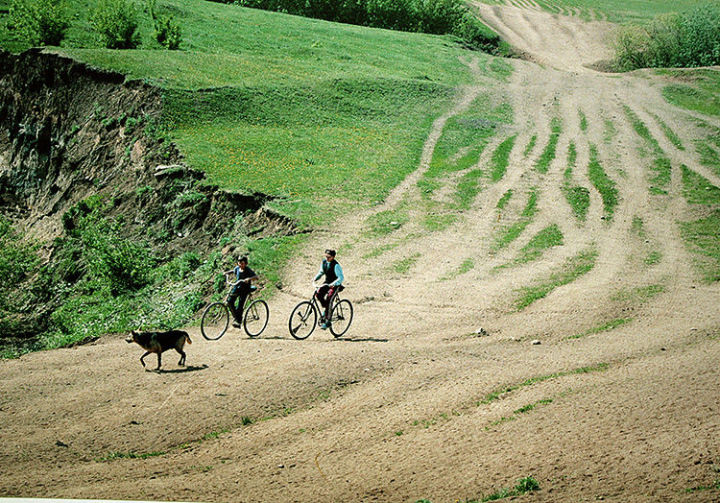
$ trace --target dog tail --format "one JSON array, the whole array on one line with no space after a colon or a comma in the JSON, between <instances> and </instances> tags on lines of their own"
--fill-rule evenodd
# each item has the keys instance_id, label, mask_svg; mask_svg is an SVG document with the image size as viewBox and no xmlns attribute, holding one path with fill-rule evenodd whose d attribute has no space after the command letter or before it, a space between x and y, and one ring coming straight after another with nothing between
<instances>
[{"instance_id":1,"label":"dog tail","mask_svg":"<svg viewBox=\"0 0 720 503\"><path fill-rule=\"evenodd\" d=\"M192 342L188 333L186 331L185 334L185 338L188 344L192 344Z\"/></svg>"}]
</instances>

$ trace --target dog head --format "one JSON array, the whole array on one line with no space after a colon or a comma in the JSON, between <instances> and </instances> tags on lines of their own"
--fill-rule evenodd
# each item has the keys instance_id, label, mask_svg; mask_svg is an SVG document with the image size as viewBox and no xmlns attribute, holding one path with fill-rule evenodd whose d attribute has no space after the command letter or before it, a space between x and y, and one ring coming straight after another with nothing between
<instances>
[{"instance_id":1,"label":"dog head","mask_svg":"<svg viewBox=\"0 0 720 503\"><path fill-rule=\"evenodd\" d=\"M124 340L128 343L132 343L135 342L139 343L139 338L140 334L132 330L129 336Z\"/></svg>"}]
</instances>

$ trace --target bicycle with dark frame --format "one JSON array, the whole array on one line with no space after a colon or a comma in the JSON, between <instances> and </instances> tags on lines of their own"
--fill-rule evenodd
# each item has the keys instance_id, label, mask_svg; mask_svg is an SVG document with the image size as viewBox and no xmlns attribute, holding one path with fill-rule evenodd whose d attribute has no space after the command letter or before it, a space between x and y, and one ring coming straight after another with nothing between
<instances>
[{"instance_id":1,"label":"bicycle with dark frame","mask_svg":"<svg viewBox=\"0 0 720 503\"><path fill-rule=\"evenodd\" d=\"M322 323L322 308L317 299L317 291L328 284L314 285L314 291L311 298L296 305L289 318L288 326L290 333L295 339L302 340L310 336L318 324ZM340 298L339 293L345 288L339 285L328 302L328 328L335 338L339 338L347 332L353 319L353 306L349 300Z\"/></svg>"},{"instance_id":2,"label":"bicycle with dark frame","mask_svg":"<svg viewBox=\"0 0 720 503\"><path fill-rule=\"evenodd\" d=\"M252 338L257 337L263 332L267 325L269 318L269 308L266 302L261 299L253 300L253 296L262 288L251 284L250 290L245 300L245 306L242 319L242 326L247 335ZM201 320L201 333L206 340L217 340L223 336L229 328L231 316L230 309L227 300L212 303L206 307ZM240 281L233 281L231 277L233 270L224 272L226 284L232 288L236 287Z\"/></svg>"}]
</instances>

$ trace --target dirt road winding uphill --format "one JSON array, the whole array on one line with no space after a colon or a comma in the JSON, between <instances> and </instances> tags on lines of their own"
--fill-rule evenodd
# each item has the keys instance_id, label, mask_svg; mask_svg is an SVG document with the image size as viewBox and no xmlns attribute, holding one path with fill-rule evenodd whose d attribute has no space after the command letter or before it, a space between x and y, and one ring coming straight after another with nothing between
<instances>
[{"instance_id":1,"label":"dirt road winding uphill","mask_svg":"<svg viewBox=\"0 0 720 503\"><path fill-rule=\"evenodd\" d=\"M699 133L694 119L662 100L660 80L648 73L608 77L582 66L605 57L606 25L512 6L478 6L483 18L536 61L515 61L507 88L492 99L513 105L514 122L501 126L473 168L482 171L477 195L454 221L428 230L428 197L417 187L447 119L472 107L482 88L482 72L476 69L477 87L468 87L448 116L440 111L419 170L393 192L382 207L351 216L316 235L287 273L286 286L272 302L271 326L260 340L249 340L235 330L216 343L207 343L193 329L187 370L177 368L169 355L165 373L143 373L133 356L142 352L113 336L87 346L30 355L0 364L0 416L3 426L0 495L131 498L219 501L466 501L515 486L518 478L532 476L541 488L516 501L718 501L717 479L720 468L720 370L720 288L700 280L678 226L699 213L683 196L682 165L720 186L719 176L701 165L692 143ZM356 317L348 337L336 341L323 331L300 343L289 338L285 324L290 308L306 295L322 249L336 245L350 284L345 294L355 302ZM383 236L367 231L379 211L407 216ZM441 209L465 174L459 172L431 197ZM496 178L489 174L499 147L510 138L506 169ZM534 237L548 233L562 238L528 259ZM546 293L524 307L523 296L532 290ZM658 158L669 169L662 178L653 169ZM641 122L652 140L637 134ZM481 325L489 336L473 334Z\"/></svg>"}]
</instances>

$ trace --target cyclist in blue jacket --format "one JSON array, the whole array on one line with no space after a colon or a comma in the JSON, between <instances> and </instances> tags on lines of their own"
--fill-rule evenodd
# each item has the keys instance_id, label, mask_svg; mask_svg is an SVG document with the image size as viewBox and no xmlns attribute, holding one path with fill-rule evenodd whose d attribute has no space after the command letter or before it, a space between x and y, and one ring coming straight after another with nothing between
<instances>
[{"instance_id":1,"label":"cyclist in blue jacket","mask_svg":"<svg viewBox=\"0 0 720 503\"><path fill-rule=\"evenodd\" d=\"M233 326L237 327L241 327L244 305L247 298L251 291L251 282L258 279L257 275L248 265L248 258L244 256L238 257L237 266L233 269L225 272L228 274L234 274L236 281L226 300L228 306L234 318ZM235 305L235 300L238 300L237 307Z\"/></svg>"},{"instance_id":2,"label":"cyclist in blue jacket","mask_svg":"<svg viewBox=\"0 0 720 503\"><path fill-rule=\"evenodd\" d=\"M339 263L335 260L336 251L331 249L326 249L324 258L318 272L313 281L314 282L321 278L324 274L325 278L325 284L318 289L315 295L318 300L324 308L324 312L322 316L322 322L321 329L328 329L330 322L329 303L334 293L343 289L342 283L344 279L343 271Z\"/></svg>"}]
</instances>

